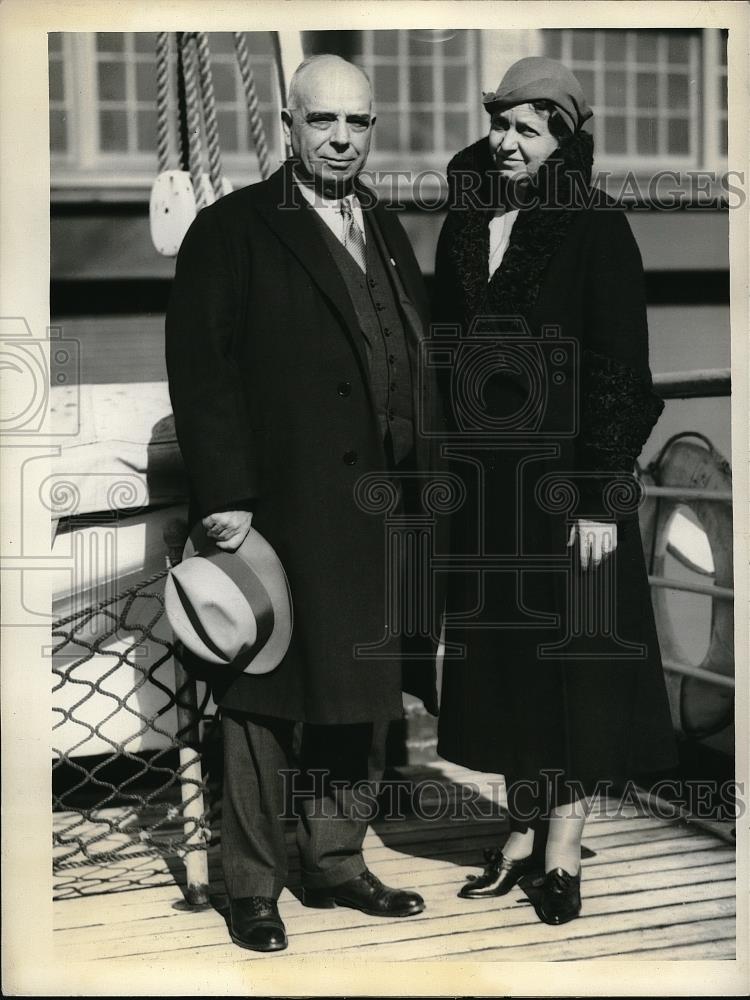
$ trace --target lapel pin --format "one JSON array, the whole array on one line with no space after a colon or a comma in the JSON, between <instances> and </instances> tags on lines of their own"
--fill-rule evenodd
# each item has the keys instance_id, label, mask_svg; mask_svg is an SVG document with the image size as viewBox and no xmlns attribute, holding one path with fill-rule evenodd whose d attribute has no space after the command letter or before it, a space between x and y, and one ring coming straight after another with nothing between
<instances>
[{"instance_id":1,"label":"lapel pin","mask_svg":"<svg viewBox=\"0 0 750 1000\"><path fill-rule=\"evenodd\" d=\"M396 267L396 263L392 256L391 258L390 256L390 262L393 267Z\"/></svg>"}]
</instances>

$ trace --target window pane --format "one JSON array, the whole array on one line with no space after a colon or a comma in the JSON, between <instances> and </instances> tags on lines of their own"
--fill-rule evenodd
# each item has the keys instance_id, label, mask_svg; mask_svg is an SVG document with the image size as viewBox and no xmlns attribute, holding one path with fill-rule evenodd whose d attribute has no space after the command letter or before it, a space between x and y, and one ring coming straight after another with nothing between
<instances>
[{"instance_id":1,"label":"window pane","mask_svg":"<svg viewBox=\"0 0 750 1000\"><path fill-rule=\"evenodd\" d=\"M459 30L452 33L443 43L443 51L446 56L462 56L466 54L467 34L466 30Z\"/></svg>"},{"instance_id":2,"label":"window pane","mask_svg":"<svg viewBox=\"0 0 750 1000\"><path fill-rule=\"evenodd\" d=\"M96 44L98 52L124 52L124 34L120 33L96 32Z\"/></svg>"},{"instance_id":3,"label":"window pane","mask_svg":"<svg viewBox=\"0 0 750 1000\"><path fill-rule=\"evenodd\" d=\"M410 93L409 97L410 103L429 103L434 101L433 74L433 70L432 65L423 66L419 65L410 67Z\"/></svg>"},{"instance_id":4,"label":"window pane","mask_svg":"<svg viewBox=\"0 0 750 1000\"><path fill-rule=\"evenodd\" d=\"M593 60L594 56L594 32L590 30L580 30L574 29L572 32L572 55L575 60Z\"/></svg>"},{"instance_id":5,"label":"window pane","mask_svg":"<svg viewBox=\"0 0 750 1000\"><path fill-rule=\"evenodd\" d=\"M604 32L604 50L605 58L609 61L625 61L625 43L626 41L625 32L620 30L609 30Z\"/></svg>"},{"instance_id":6,"label":"window pane","mask_svg":"<svg viewBox=\"0 0 750 1000\"><path fill-rule=\"evenodd\" d=\"M683 74L668 74L668 101L670 108L675 109L689 108L688 76Z\"/></svg>"},{"instance_id":7,"label":"window pane","mask_svg":"<svg viewBox=\"0 0 750 1000\"><path fill-rule=\"evenodd\" d=\"M626 146L625 118L618 116L607 116L604 125L604 140L605 150L608 154L625 152Z\"/></svg>"},{"instance_id":8,"label":"window pane","mask_svg":"<svg viewBox=\"0 0 750 1000\"><path fill-rule=\"evenodd\" d=\"M719 46L719 59L720 65L725 66L727 65L727 50L728 30L722 28Z\"/></svg>"},{"instance_id":9,"label":"window pane","mask_svg":"<svg viewBox=\"0 0 750 1000\"><path fill-rule=\"evenodd\" d=\"M48 53L61 53L63 48L62 41L62 34L59 32L48 32Z\"/></svg>"},{"instance_id":10,"label":"window pane","mask_svg":"<svg viewBox=\"0 0 750 1000\"><path fill-rule=\"evenodd\" d=\"M373 50L376 55L396 55L398 51L398 32L394 30L378 30L372 32L372 40Z\"/></svg>"},{"instance_id":11,"label":"window pane","mask_svg":"<svg viewBox=\"0 0 750 1000\"><path fill-rule=\"evenodd\" d=\"M726 119L722 119L719 124L720 150L721 154L726 156L728 152L728 123Z\"/></svg>"},{"instance_id":12,"label":"window pane","mask_svg":"<svg viewBox=\"0 0 750 1000\"><path fill-rule=\"evenodd\" d=\"M348 33L351 37L351 52L352 58L356 57L357 64L361 63L361 58L364 47L364 31L352 31Z\"/></svg>"},{"instance_id":13,"label":"window pane","mask_svg":"<svg viewBox=\"0 0 750 1000\"><path fill-rule=\"evenodd\" d=\"M216 33L210 33L208 37L209 47L211 53L225 54L223 53L234 54L235 50L233 36L232 32L218 32ZM253 51L252 44L253 36L259 34L251 32L246 34L246 38L249 50Z\"/></svg>"},{"instance_id":14,"label":"window pane","mask_svg":"<svg viewBox=\"0 0 750 1000\"><path fill-rule=\"evenodd\" d=\"M656 73L638 73L636 76L636 102L639 107L644 108L653 108L657 106L658 88L658 79Z\"/></svg>"},{"instance_id":15,"label":"window pane","mask_svg":"<svg viewBox=\"0 0 750 1000\"><path fill-rule=\"evenodd\" d=\"M155 151L156 147L156 137L157 115L155 109L142 109L137 112L137 121L138 135L137 139L138 149L142 151Z\"/></svg>"},{"instance_id":16,"label":"window pane","mask_svg":"<svg viewBox=\"0 0 750 1000\"><path fill-rule=\"evenodd\" d=\"M67 152L67 136L66 115L62 110L51 109L49 114L50 130L50 147L53 152Z\"/></svg>"},{"instance_id":17,"label":"window pane","mask_svg":"<svg viewBox=\"0 0 750 1000\"><path fill-rule=\"evenodd\" d=\"M156 46L156 32L135 32L133 36L134 42L134 47L136 52L154 54Z\"/></svg>"},{"instance_id":18,"label":"window pane","mask_svg":"<svg viewBox=\"0 0 750 1000\"><path fill-rule=\"evenodd\" d=\"M267 31L246 32L247 43L250 54L273 56L273 49L271 39L271 33ZM231 32L220 33L221 44L227 47L221 50L217 48L216 51L234 52L234 46L233 37Z\"/></svg>"},{"instance_id":19,"label":"window pane","mask_svg":"<svg viewBox=\"0 0 750 1000\"><path fill-rule=\"evenodd\" d=\"M437 49L441 46L441 32L430 30L417 30L408 31L408 49L410 54L414 56L423 56L432 57Z\"/></svg>"},{"instance_id":20,"label":"window pane","mask_svg":"<svg viewBox=\"0 0 750 1000\"><path fill-rule=\"evenodd\" d=\"M395 150L399 148L399 131L400 115L396 112L391 111L378 113L377 120L374 128L373 139L374 147L379 150Z\"/></svg>"},{"instance_id":21,"label":"window pane","mask_svg":"<svg viewBox=\"0 0 750 1000\"><path fill-rule=\"evenodd\" d=\"M227 152L237 152L239 148L238 123L236 112L227 111L217 111L217 117L220 145L222 149ZM252 146L252 137L250 141Z\"/></svg>"},{"instance_id":22,"label":"window pane","mask_svg":"<svg viewBox=\"0 0 750 1000\"><path fill-rule=\"evenodd\" d=\"M270 64L261 64L254 67L254 76L258 100L262 103L270 104L275 103L276 81L275 70ZM242 95L244 92L244 88L240 87L238 92Z\"/></svg>"},{"instance_id":23,"label":"window pane","mask_svg":"<svg viewBox=\"0 0 750 1000\"><path fill-rule=\"evenodd\" d=\"M595 92L595 83L593 71L587 70L581 70L576 68L574 74L577 80L578 80L589 103L595 104L599 103L599 96Z\"/></svg>"},{"instance_id":24,"label":"window pane","mask_svg":"<svg viewBox=\"0 0 750 1000\"><path fill-rule=\"evenodd\" d=\"M467 99L467 74L464 66L451 66L444 66L443 76L444 80L444 99L446 103L464 103ZM469 99L479 103L480 96L478 93L469 95Z\"/></svg>"},{"instance_id":25,"label":"window pane","mask_svg":"<svg viewBox=\"0 0 750 1000\"><path fill-rule=\"evenodd\" d=\"M549 57L559 59L561 55L561 33L557 30L544 30L542 42L544 54Z\"/></svg>"},{"instance_id":26,"label":"window pane","mask_svg":"<svg viewBox=\"0 0 750 1000\"><path fill-rule=\"evenodd\" d=\"M127 115L125 111L117 110L101 110L99 114L100 142L100 149L105 152L116 151L126 151L128 146L127 137Z\"/></svg>"},{"instance_id":27,"label":"window pane","mask_svg":"<svg viewBox=\"0 0 750 1000\"><path fill-rule=\"evenodd\" d=\"M233 102L237 96L235 69L233 63L215 62L212 67L212 75L216 100L220 102Z\"/></svg>"},{"instance_id":28,"label":"window pane","mask_svg":"<svg viewBox=\"0 0 750 1000\"><path fill-rule=\"evenodd\" d=\"M727 77L723 73L719 80L718 86L719 96L719 108L726 111L728 106L728 92Z\"/></svg>"},{"instance_id":29,"label":"window pane","mask_svg":"<svg viewBox=\"0 0 750 1000\"><path fill-rule=\"evenodd\" d=\"M135 64L136 84L136 96L138 101L147 101L152 102L156 100L156 67L155 63L147 62L149 63L141 62Z\"/></svg>"},{"instance_id":30,"label":"window pane","mask_svg":"<svg viewBox=\"0 0 750 1000\"><path fill-rule=\"evenodd\" d=\"M396 66L385 66L375 65L372 77L374 98L376 105L394 103L398 103L399 89L399 72Z\"/></svg>"},{"instance_id":31,"label":"window pane","mask_svg":"<svg viewBox=\"0 0 750 1000\"><path fill-rule=\"evenodd\" d=\"M643 117L639 117L636 122L636 141L638 154L647 155L653 155L657 153L658 149L658 139L657 124L655 120Z\"/></svg>"},{"instance_id":32,"label":"window pane","mask_svg":"<svg viewBox=\"0 0 750 1000\"><path fill-rule=\"evenodd\" d=\"M657 59L657 45L658 31L643 30L636 33L636 54L638 62L655 62Z\"/></svg>"},{"instance_id":33,"label":"window pane","mask_svg":"<svg viewBox=\"0 0 750 1000\"><path fill-rule=\"evenodd\" d=\"M678 119L671 119L668 123L668 149L670 153L678 153L685 154L689 152L689 137L688 120L680 118Z\"/></svg>"},{"instance_id":34,"label":"window pane","mask_svg":"<svg viewBox=\"0 0 750 1000\"><path fill-rule=\"evenodd\" d=\"M409 123L410 141L410 150L423 152L435 149L435 138L434 121L432 112L412 112Z\"/></svg>"},{"instance_id":35,"label":"window pane","mask_svg":"<svg viewBox=\"0 0 750 1000\"><path fill-rule=\"evenodd\" d=\"M274 111L263 111L261 116L264 127L267 144L272 147L278 142L278 114ZM252 138L249 138L249 144L253 149Z\"/></svg>"},{"instance_id":36,"label":"window pane","mask_svg":"<svg viewBox=\"0 0 750 1000\"><path fill-rule=\"evenodd\" d=\"M98 65L98 96L100 100L106 100L125 101L126 92L125 63L101 62Z\"/></svg>"},{"instance_id":37,"label":"window pane","mask_svg":"<svg viewBox=\"0 0 750 1000\"><path fill-rule=\"evenodd\" d=\"M689 39L688 35L681 33L669 33L667 49L667 57L670 64L685 64L689 62Z\"/></svg>"},{"instance_id":38,"label":"window pane","mask_svg":"<svg viewBox=\"0 0 750 1000\"><path fill-rule=\"evenodd\" d=\"M627 104L626 97L626 74L622 71L607 71L605 74L605 102L607 106L614 107L623 107Z\"/></svg>"},{"instance_id":39,"label":"window pane","mask_svg":"<svg viewBox=\"0 0 750 1000\"><path fill-rule=\"evenodd\" d=\"M60 61L56 60L49 63L49 94L50 100L64 100L64 84L63 67Z\"/></svg>"},{"instance_id":40,"label":"window pane","mask_svg":"<svg viewBox=\"0 0 750 1000\"><path fill-rule=\"evenodd\" d=\"M445 148L448 152L453 153L466 146L470 140L476 137L468 135L470 120L468 114L457 112L445 112L444 116L445 138Z\"/></svg>"}]
</instances>

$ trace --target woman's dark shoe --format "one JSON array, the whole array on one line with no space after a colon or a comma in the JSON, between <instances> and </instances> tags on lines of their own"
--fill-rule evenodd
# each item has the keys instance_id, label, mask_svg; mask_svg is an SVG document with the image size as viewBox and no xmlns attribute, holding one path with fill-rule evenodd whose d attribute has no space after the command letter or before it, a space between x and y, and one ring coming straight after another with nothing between
<instances>
[{"instance_id":1,"label":"woman's dark shoe","mask_svg":"<svg viewBox=\"0 0 750 1000\"><path fill-rule=\"evenodd\" d=\"M578 917L582 908L580 890L580 873L573 875L558 867L546 873L536 905L536 911L540 920L548 924L557 925L565 923Z\"/></svg>"},{"instance_id":2,"label":"woman's dark shoe","mask_svg":"<svg viewBox=\"0 0 750 1000\"><path fill-rule=\"evenodd\" d=\"M424 910L424 899L418 894L411 891L394 889L384 885L373 873L367 869L359 875L341 884L318 889L303 889L302 902L308 907L329 908L337 905L350 907L372 916L396 917L416 915Z\"/></svg>"},{"instance_id":3,"label":"woman's dark shoe","mask_svg":"<svg viewBox=\"0 0 750 1000\"><path fill-rule=\"evenodd\" d=\"M287 946L287 938L284 924L279 915L276 900L266 897L253 896L230 900L230 934L233 942L242 948L264 952L284 950Z\"/></svg>"},{"instance_id":4,"label":"woman's dark shoe","mask_svg":"<svg viewBox=\"0 0 750 1000\"><path fill-rule=\"evenodd\" d=\"M458 893L459 897L477 899L504 896L524 877L539 869L541 861L533 854L525 859L515 860L505 857L499 848L486 848L483 853L486 863L483 873L479 876L471 875L467 876L468 883Z\"/></svg>"}]
</instances>

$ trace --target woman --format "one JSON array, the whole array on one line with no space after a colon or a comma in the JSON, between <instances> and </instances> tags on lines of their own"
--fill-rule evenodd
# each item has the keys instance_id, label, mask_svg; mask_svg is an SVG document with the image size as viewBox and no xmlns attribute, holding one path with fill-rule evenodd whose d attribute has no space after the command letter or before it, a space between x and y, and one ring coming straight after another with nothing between
<instances>
[{"instance_id":1,"label":"woman","mask_svg":"<svg viewBox=\"0 0 750 1000\"><path fill-rule=\"evenodd\" d=\"M562 64L536 56L517 62L483 103L490 117L489 135L456 155L448 167L452 199L437 249L435 320L461 330L448 386L452 432L449 453L467 494L455 520L438 751L447 760L505 776L512 831L502 847L485 851L486 869L458 893L469 898L504 895L524 875L543 869L544 877L535 903L539 919L556 925L580 913L580 848L587 808L601 781L616 784L677 763L639 530L634 463L664 405L651 389L642 262L624 213L591 184L593 139L582 127L591 114L578 81Z\"/></svg>"}]
</instances>

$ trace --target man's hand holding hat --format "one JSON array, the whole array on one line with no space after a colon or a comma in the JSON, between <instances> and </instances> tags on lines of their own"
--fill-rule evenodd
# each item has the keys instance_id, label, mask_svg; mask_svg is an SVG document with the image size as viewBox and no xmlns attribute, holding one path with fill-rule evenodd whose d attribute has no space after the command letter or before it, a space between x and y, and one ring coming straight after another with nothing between
<instances>
[{"instance_id":1,"label":"man's hand holding hat","mask_svg":"<svg viewBox=\"0 0 750 1000\"><path fill-rule=\"evenodd\" d=\"M252 523L252 511L224 511L213 513L202 519L202 523L207 535L220 549L228 551L235 551L245 540Z\"/></svg>"}]
</instances>

